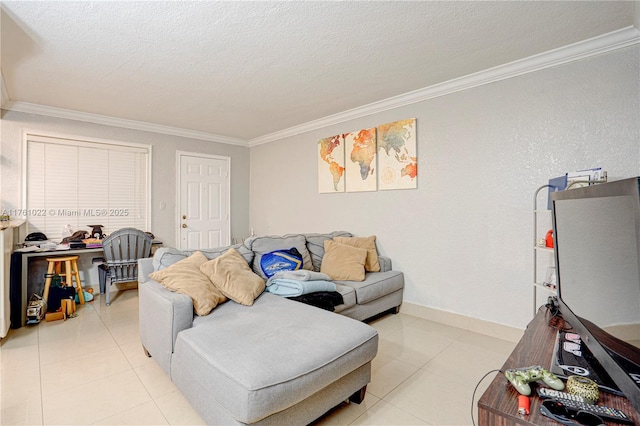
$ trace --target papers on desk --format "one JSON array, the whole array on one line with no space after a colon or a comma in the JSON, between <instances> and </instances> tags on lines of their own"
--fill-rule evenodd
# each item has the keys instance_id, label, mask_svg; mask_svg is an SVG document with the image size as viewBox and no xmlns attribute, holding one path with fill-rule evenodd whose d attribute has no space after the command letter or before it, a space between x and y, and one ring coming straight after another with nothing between
<instances>
[{"instance_id":1,"label":"papers on desk","mask_svg":"<svg viewBox=\"0 0 640 426\"><path fill-rule=\"evenodd\" d=\"M52 252L72 250L76 250L91 249L91 251L96 251L96 249L102 249L101 245L84 246L81 248L73 247L68 243L55 243L49 242L46 245L42 244L39 246L35 245L27 246L20 248L14 250L15 253L29 253L34 252L38 253L43 252ZM79 253L80 251L76 252Z\"/></svg>"},{"instance_id":2,"label":"papers on desk","mask_svg":"<svg viewBox=\"0 0 640 426\"><path fill-rule=\"evenodd\" d=\"M21 248L14 250L14 252L21 252L23 253L30 252L58 251L67 250L71 247L67 244L63 244L47 243L45 244L40 244L40 246L36 245L32 245Z\"/></svg>"},{"instance_id":3,"label":"papers on desk","mask_svg":"<svg viewBox=\"0 0 640 426\"><path fill-rule=\"evenodd\" d=\"M14 250L14 252L31 252L38 251L41 249L36 245L31 245L33 246L28 246Z\"/></svg>"}]
</instances>

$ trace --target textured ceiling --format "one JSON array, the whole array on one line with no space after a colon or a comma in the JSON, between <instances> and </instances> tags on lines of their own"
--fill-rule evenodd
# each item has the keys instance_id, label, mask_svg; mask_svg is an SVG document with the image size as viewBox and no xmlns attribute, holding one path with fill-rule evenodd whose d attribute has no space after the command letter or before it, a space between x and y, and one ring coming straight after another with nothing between
<instances>
[{"instance_id":1,"label":"textured ceiling","mask_svg":"<svg viewBox=\"0 0 640 426\"><path fill-rule=\"evenodd\" d=\"M9 100L139 121L247 140L560 47L632 25L634 2L598 1L498 1L471 1L315 2L311 1L205 2L116 2L2 1L1 68Z\"/></svg>"}]
</instances>

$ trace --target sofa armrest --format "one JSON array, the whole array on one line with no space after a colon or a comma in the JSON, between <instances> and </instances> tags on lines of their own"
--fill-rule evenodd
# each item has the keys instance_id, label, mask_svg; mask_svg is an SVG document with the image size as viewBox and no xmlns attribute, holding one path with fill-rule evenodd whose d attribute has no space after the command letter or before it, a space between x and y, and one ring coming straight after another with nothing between
<instances>
[{"instance_id":1,"label":"sofa armrest","mask_svg":"<svg viewBox=\"0 0 640 426\"><path fill-rule=\"evenodd\" d=\"M180 293L172 292L153 280L148 280L144 282L139 282L139 333L143 347L152 355L170 378L171 357L173 353L177 336L179 332L192 327L194 314L192 300L189 296Z\"/></svg>"},{"instance_id":2,"label":"sofa armrest","mask_svg":"<svg viewBox=\"0 0 640 426\"><path fill-rule=\"evenodd\" d=\"M391 259L385 256L378 256L379 262L381 269L380 273L381 272L385 272L393 270L392 269L392 264Z\"/></svg>"},{"instance_id":3,"label":"sofa armrest","mask_svg":"<svg viewBox=\"0 0 640 426\"><path fill-rule=\"evenodd\" d=\"M150 273L154 272L153 265L153 258L142 258L138 260L138 283L142 283L146 282L150 280L149 275Z\"/></svg>"}]
</instances>

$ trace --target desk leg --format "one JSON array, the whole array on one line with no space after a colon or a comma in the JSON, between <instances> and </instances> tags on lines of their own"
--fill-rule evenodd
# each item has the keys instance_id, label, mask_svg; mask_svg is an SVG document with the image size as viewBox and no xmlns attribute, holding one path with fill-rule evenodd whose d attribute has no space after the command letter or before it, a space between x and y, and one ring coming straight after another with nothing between
<instances>
[{"instance_id":1,"label":"desk leg","mask_svg":"<svg viewBox=\"0 0 640 426\"><path fill-rule=\"evenodd\" d=\"M21 283L21 295L22 293L21 302L21 315L20 313L21 321L21 326L26 326L26 311L28 302L27 297L28 275L28 271L29 257L24 255L22 260Z\"/></svg>"}]
</instances>

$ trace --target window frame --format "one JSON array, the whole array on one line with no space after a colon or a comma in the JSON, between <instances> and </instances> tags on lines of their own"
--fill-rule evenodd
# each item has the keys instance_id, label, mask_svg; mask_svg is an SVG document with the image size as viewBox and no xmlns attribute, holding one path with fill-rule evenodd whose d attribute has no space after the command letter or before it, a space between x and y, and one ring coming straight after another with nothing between
<instances>
[{"instance_id":1,"label":"window frame","mask_svg":"<svg viewBox=\"0 0 640 426\"><path fill-rule=\"evenodd\" d=\"M150 230L152 222L152 162L153 146L150 144L144 144L83 136L47 131L25 129L22 132L22 140L21 147L22 153L21 158L22 162L21 167L21 189L22 205L25 206L25 213L28 206L28 146L30 139L34 142L40 142L70 146L96 148L118 150L118 148L125 149L133 149L140 150L143 154L146 153L146 198L143 205L146 211L144 227L145 226L144 232ZM29 232L29 216L25 214L21 218L26 220L27 235Z\"/></svg>"}]
</instances>

